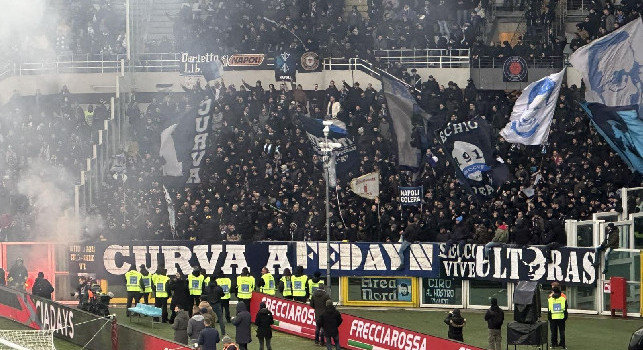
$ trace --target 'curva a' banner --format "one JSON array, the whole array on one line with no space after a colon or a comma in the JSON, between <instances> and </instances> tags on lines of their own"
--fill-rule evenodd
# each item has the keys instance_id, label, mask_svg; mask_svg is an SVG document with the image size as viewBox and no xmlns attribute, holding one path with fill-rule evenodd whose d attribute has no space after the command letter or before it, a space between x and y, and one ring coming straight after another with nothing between
<instances>
[{"instance_id":1,"label":"'curva a' banner","mask_svg":"<svg viewBox=\"0 0 643 350\"><path fill-rule=\"evenodd\" d=\"M190 348L168 340L162 339L116 323L115 320L105 318L49 300L34 296L27 293L4 287L0 287L0 317L7 318L36 330L52 330L55 337L62 339L89 350L124 349L155 350L160 349L189 350Z\"/></svg>"},{"instance_id":2,"label":"'curva a' banner","mask_svg":"<svg viewBox=\"0 0 643 350\"><path fill-rule=\"evenodd\" d=\"M441 265L441 275L448 278L465 279L477 279L494 280L506 282L531 281L549 282L554 281L563 282L567 285L596 285L596 270L592 265L595 258L594 249L565 247L557 250L551 250L552 262L547 263L542 246L530 246L526 248L500 247L493 248L489 255L489 259L484 258L484 245L465 245L461 259L458 257L455 245L447 249L446 244L442 243L439 247L439 254Z\"/></svg>"},{"instance_id":3,"label":"'curva a' banner","mask_svg":"<svg viewBox=\"0 0 643 350\"><path fill-rule=\"evenodd\" d=\"M253 275L258 276L265 265L273 274L281 274L285 268L291 268L301 265L310 276L316 271L324 273L326 269L327 248L326 243L310 242L271 242L207 244L191 241L147 241L132 245L126 245L102 243L92 244L74 244L69 246L70 270L72 274L87 273L116 282L122 282L123 276L131 266L146 265L149 271L154 271L160 266L164 266L170 275L180 271L186 274L192 271L192 266L200 265L209 275L219 268L225 274L234 275L239 274L244 267L248 267ZM431 243L410 245L406 252L402 271L395 270L401 264L398 253L401 243L353 243L335 242L330 245L331 269L334 276L404 276L437 277L439 272L439 264L437 256L437 245Z\"/></svg>"},{"instance_id":4,"label":"'curva a' banner","mask_svg":"<svg viewBox=\"0 0 643 350\"><path fill-rule=\"evenodd\" d=\"M462 343L417 332L375 321L347 314L342 314L343 321L339 329L340 348L358 350L430 350L434 349L447 350L483 350L476 347ZM307 338L314 339L315 327L315 318L314 309L308 305L255 292L251 300L250 311L253 323L261 302L266 303L266 307L272 312L275 322L272 327L276 330Z\"/></svg>"}]
</instances>

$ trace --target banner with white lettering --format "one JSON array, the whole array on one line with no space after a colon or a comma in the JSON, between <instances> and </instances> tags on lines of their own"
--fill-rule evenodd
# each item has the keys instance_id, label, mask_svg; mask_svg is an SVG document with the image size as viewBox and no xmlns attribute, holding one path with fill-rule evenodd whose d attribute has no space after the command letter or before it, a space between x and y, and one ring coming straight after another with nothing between
<instances>
[{"instance_id":1,"label":"banner with white lettering","mask_svg":"<svg viewBox=\"0 0 643 350\"><path fill-rule=\"evenodd\" d=\"M343 323L338 328L341 348L355 350L430 350L434 349L445 350L484 350L477 347L451 340L425 334L348 314L342 312ZM314 309L309 305L254 292L250 302L250 312L253 323L262 301L272 313L274 320L273 329L305 338L314 339L315 327L315 316Z\"/></svg>"},{"instance_id":2,"label":"banner with white lettering","mask_svg":"<svg viewBox=\"0 0 643 350\"><path fill-rule=\"evenodd\" d=\"M469 244L465 245L462 256L457 255L457 247L454 245L448 248L443 242L439 247L439 257L441 264L441 278L494 280L503 282L536 281L543 283L558 281L568 285L596 285L596 268L591 265L595 259L595 253L593 248L587 248L565 247L551 251L552 263L547 263L545 255L544 246L531 246L527 248L499 247L492 248L489 254L489 258L484 258L484 245L477 245Z\"/></svg>"},{"instance_id":3,"label":"banner with white lettering","mask_svg":"<svg viewBox=\"0 0 643 350\"><path fill-rule=\"evenodd\" d=\"M326 141L339 144L340 146L332 151L335 159L336 167L336 176L341 179L349 179L356 175L359 169L359 156L356 145L347 132L346 127L343 123L337 120L333 120L334 124L329 126L329 132L327 138L323 131L325 127L322 120L302 116L301 120L303 127L306 132L310 144L318 155L323 156L322 146Z\"/></svg>"},{"instance_id":4,"label":"banner with white lettering","mask_svg":"<svg viewBox=\"0 0 643 350\"><path fill-rule=\"evenodd\" d=\"M180 74L184 76L198 76L203 75L203 70L206 65L216 61L220 62L226 70L261 69L267 69L266 59L265 54L261 53L243 54L217 54L209 52L199 54L188 52L181 52L179 68Z\"/></svg>"},{"instance_id":5,"label":"banner with white lettering","mask_svg":"<svg viewBox=\"0 0 643 350\"><path fill-rule=\"evenodd\" d=\"M259 277L261 270L265 265L273 274L279 275L284 269L302 265L309 276L318 271L324 273L326 269L326 242L268 242L209 244L191 241L148 241L133 245L110 244L102 242L94 244L73 244L69 246L70 274L95 274L95 278L106 279L119 283L123 283L123 276L131 266L146 265L149 271L154 271L160 266L166 267L168 275L172 275L180 271L186 274L197 264L211 274L218 269L229 276L239 274L243 267L248 267L252 275ZM404 269L400 271L395 270L400 264L398 253L401 243L356 243L334 242L331 245L331 269L333 276L406 276L437 277L439 273L439 264L437 256L437 245L432 243L410 245L404 255Z\"/></svg>"},{"instance_id":6,"label":"banner with white lettering","mask_svg":"<svg viewBox=\"0 0 643 350\"><path fill-rule=\"evenodd\" d=\"M159 154L163 159L162 171L167 180L167 185L171 187L188 184L199 184L205 181L202 177L202 169L207 157L206 153L211 152L213 141L211 120L214 107L212 98L206 95L201 101L191 101L198 104L187 111L175 120L170 122L163 130L160 136L161 140Z\"/></svg>"},{"instance_id":7,"label":"banner with white lettering","mask_svg":"<svg viewBox=\"0 0 643 350\"><path fill-rule=\"evenodd\" d=\"M408 205L416 206L421 204L423 195L423 186L416 187L400 187L400 202L402 206L410 206Z\"/></svg>"},{"instance_id":8,"label":"banner with white lettering","mask_svg":"<svg viewBox=\"0 0 643 350\"><path fill-rule=\"evenodd\" d=\"M404 254L403 270L395 270L400 264L399 250L401 243L361 243L331 242L330 247L330 263L333 276L402 276L439 277L439 261L437 255L437 245L433 243L427 243L411 244ZM325 271L327 259L327 246L325 242L297 242L296 252L297 256L296 263L304 267L307 274L311 275L316 271Z\"/></svg>"}]
</instances>

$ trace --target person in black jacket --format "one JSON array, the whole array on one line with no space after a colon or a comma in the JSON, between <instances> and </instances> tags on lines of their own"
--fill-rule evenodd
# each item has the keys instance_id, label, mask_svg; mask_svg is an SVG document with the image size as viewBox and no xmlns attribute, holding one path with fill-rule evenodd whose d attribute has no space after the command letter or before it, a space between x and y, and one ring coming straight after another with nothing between
<instances>
[{"instance_id":1,"label":"person in black jacket","mask_svg":"<svg viewBox=\"0 0 643 350\"><path fill-rule=\"evenodd\" d=\"M490 302L491 304L485 315L485 321L487 321L489 333L489 350L500 350L502 341L501 329L504 321L504 314L503 310L499 308L497 298L491 298Z\"/></svg>"},{"instance_id":2,"label":"person in black jacket","mask_svg":"<svg viewBox=\"0 0 643 350\"><path fill-rule=\"evenodd\" d=\"M51 294L55 291L51 284L48 280L44 278L44 272L39 272L37 277L33 285L32 289L32 293L37 296L47 299L51 299Z\"/></svg>"},{"instance_id":3,"label":"person in black jacket","mask_svg":"<svg viewBox=\"0 0 643 350\"><path fill-rule=\"evenodd\" d=\"M232 324L236 326L236 341L238 344L240 350L248 350L248 343L252 342L251 335L251 317L250 313L246 309L246 303L241 302L237 304L237 315L231 320Z\"/></svg>"},{"instance_id":4,"label":"person in black jacket","mask_svg":"<svg viewBox=\"0 0 643 350\"><path fill-rule=\"evenodd\" d=\"M275 322L271 311L266 308L266 304L263 302L260 303L260 308L256 315L255 320L255 324L257 327L256 335L259 341L259 350L264 350L264 340L265 342L267 350L272 350L271 345L272 332L271 325Z\"/></svg>"},{"instance_id":5,"label":"person in black jacket","mask_svg":"<svg viewBox=\"0 0 643 350\"><path fill-rule=\"evenodd\" d=\"M343 320L340 313L336 309L333 304L332 300L326 300L326 310L321 316L317 323L324 330L324 334L326 343L327 350L331 350L331 339L333 339L336 349L336 350L340 350L339 339L339 335L338 328L341 324Z\"/></svg>"},{"instance_id":6,"label":"person in black jacket","mask_svg":"<svg viewBox=\"0 0 643 350\"><path fill-rule=\"evenodd\" d=\"M216 279L214 273L210 278L209 284L205 286L204 291L205 295L207 296L207 300L216 316L216 320L218 320L221 332L220 333L222 337L226 334L225 329L225 320L223 316L223 311L222 307L221 298L225 296L223 289L217 284Z\"/></svg>"},{"instance_id":7,"label":"person in black jacket","mask_svg":"<svg viewBox=\"0 0 643 350\"><path fill-rule=\"evenodd\" d=\"M169 322L173 323L176 316L176 312L174 311L176 306L181 306L181 309L187 311L191 318L192 306L192 299L189 294L188 285L186 278L182 274L178 273L170 280L170 284L169 288L172 294L172 299L170 309L173 310Z\"/></svg>"},{"instance_id":8,"label":"person in black jacket","mask_svg":"<svg viewBox=\"0 0 643 350\"><path fill-rule=\"evenodd\" d=\"M456 308L452 311L450 311L444 321L449 327L448 332L448 338L451 339L463 342L464 341L463 336L463 329L466 323L466 319L461 316L460 310Z\"/></svg>"}]
</instances>

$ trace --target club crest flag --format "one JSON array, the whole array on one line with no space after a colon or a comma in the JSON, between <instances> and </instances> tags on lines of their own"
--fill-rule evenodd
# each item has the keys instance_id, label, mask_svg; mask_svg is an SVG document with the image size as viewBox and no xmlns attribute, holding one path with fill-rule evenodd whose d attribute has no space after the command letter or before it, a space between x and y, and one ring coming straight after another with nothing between
<instances>
[{"instance_id":1,"label":"club crest flag","mask_svg":"<svg viewBox=\"0 0 643 350\"><path fill-rule=\"evenodd\" d=\"M351 190L356 194L364 198L370 199L374 199L379 197L379 172L374 172L359 177L351 180Z\"/></svg>"},{"instance_id":2,"label":"club crest flag","mask_svg":"<svg viewBox=\"0 0 643 350\"><path fill-rule=\"evenodd\" d=\"M521 95L516 101L508 124L502 129L500 133L507 142L528 145L540 145L547 141L548 135L565 70L564 68L561 72L550 75L528 85L523 91Z\"/></svg>"},{"instance_id":3,"label":"club crest flag","mask_svg":"<svg viewBox=\"0 0 643 350\"><path fill-rule=\"evenodd\" d=\"M640 17L623 27L580 48L570 56L570 61L575 69L581 73L586 86L585 98L588 103L601 103L607 106L618 107L622 106L639 105L639 118L643 107L643 100L641 74L641 65L643 61L643 23Z\"/></svg>"}]
</instances>

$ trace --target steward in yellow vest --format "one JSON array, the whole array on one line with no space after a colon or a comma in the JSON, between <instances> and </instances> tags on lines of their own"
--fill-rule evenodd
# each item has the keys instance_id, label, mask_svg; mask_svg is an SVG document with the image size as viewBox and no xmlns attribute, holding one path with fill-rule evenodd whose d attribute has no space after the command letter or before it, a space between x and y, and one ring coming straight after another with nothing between
<instances>
[{"instance_id":1,"label":"steward in yellow vest","mask_svg":"<svg viewBox=\"0 0 643 350\"><path fill-rule=\"evenodd\" d=\"M143 290L142 285L142 275L136 269L135 265L132 265L127 273L125 273L126 284L127 294L127 300L126 307L128 308L132 307L132 304L136 304L140 301L141 291ZM129 310L125 313L129 316Z\"/></svg>"},{"instance_id":2,"label":"steward in yellow vest","mask_svg":"<svg viewBox=\"0 0 643 350\"><path fill-rule=\"evenodd\" d=\"M304 273L303 266L297 266L295 271L296 271L295 275L292 278L292 287L293 299L296 301L305 303L308 299L308 277Z\"/></svg>"},{"instance_id":3,"label":"steward in yellow vest","mask_svg":"<svg viewBox=\"0 0 643 350\"><path fill-rule=\"evenodd\" d=\"M221 270L217 270L214 275L216 276L216 282L218 286L222 288L224 294L221 298L221 307L226 319L229 324L231 319L229 307L229 303L231 296L232 283L231 279L225 276L225 275Z\"/></svg>"},{"instance_id":4,"label":"steward in yellow vest","mask_svg":"<svg viewBox=\"0 0 643 350\"><path fill-rule=\"evenodd\" d=\"M289 268L285 268L279 284L279 291L285 299L293 300L293 293L292 276L291 272Z\"/></svg>"},{"instance_id":5,"label":"steward in yellow vest","mask_svg":"<svg viewBox=\"0 0 643 350\"><path fill-rule=\"evenodd\" d=\"M192 273L188 275L188 285L189 293L193 300L191 305L198 305L200 302L200 297L202 293L204 282L205 276L201 274L201 270L199 266L195 266Z\"/></svg>"},{"instance_id":6,"label":"steward in yellow vest","mask_svg":"<svg viewBox=\"0 0 643 350\"><path fill-rule=\"evenodd\" d=\"M142 290L141 295L145 304L149 304L149 295L152 291L152 286L151 275L144 264L141 264L140 267Z\"/></svg>"},{"instance_id":7,"label":"steward in yellow vest","mask_svg":"<svg viewBox=\"0 0 643 350\"><path fill-rule=\"evenodd\" d=\"M259 282L260 292L270 295L275 295L276 288L275 281L275 280L273 276L266 267L262 267L262 274L261 279Z\"/></svg>"},{"instance_id":8,"label":"steward in yellow vest","mask_svg":"<svg viewBox=\"0 0 643 350\"><path fill-rule=\"evenodd\" d=\"M567 308L568 307L566 298L561 295L560 287L557 286L553 288L553 293L548 300L548 317L550 325L551 335L551 343L552 347L559 347L566 348L565 341L565 323L568 316ZM560 333L560 343L558 340L558 333Z\"/></svg>"},{"instance_id":9,"label":"steward in yellow vest","mask_svg":"<svg viewBox=\"0 0 643 350\"><path fill-rule=\"evenodd\" d=\"M246 310L250 310L250 300L253 292L255 288L255 282L254 278L250 275L248 267L244 267L240 276L237 277L236 289L236 293L238 301L246 303Z\"/></svg>"},{"instance_id":10,"label":"steward in yellow vest","mask_svg":"<svg viewBox=\"0 0 643 350\"><path fill-rule=\"evenodd\" d=\"M154 293L155 301L153 306L161 308L162 312L162 317L161 322L164 323L168 322L167 301L169 297L168 289L169 291L169 282L170 278L166 274L167 270L162 268L158 268L156 272L151 275L151 281L152 283L151 287Z\"/></svg>"},{"instance_id":11,"label":"steward in yellow vest","mask_svg":"<svg viewBox=\"0 0 643 350\"><path fill-rule=\"evenodd\" d=\"M311 299L313 297L312 296L316 290L320 288L321 285L325 285L325 280L321 279L321 275L319 271L314 271L316 272L312 275L314 276L308 280L308 294Z\"/></svg>"}]
</instances>

